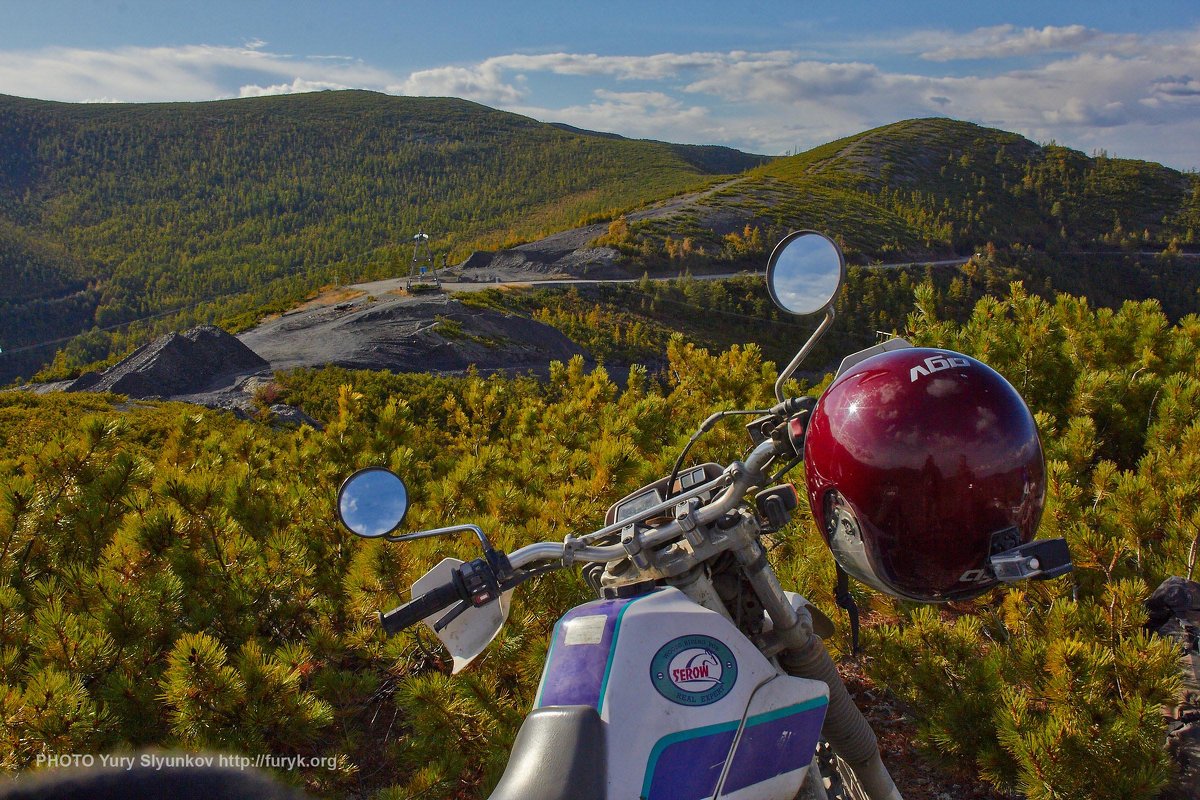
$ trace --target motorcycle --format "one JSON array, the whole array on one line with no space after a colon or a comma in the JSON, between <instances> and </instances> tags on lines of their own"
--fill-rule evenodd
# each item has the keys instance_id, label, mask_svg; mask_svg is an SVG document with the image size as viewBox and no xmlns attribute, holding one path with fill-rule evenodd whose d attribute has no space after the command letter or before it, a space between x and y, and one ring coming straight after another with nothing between
<instances>
[{"instance_id":1,"label":"motorcycle","mask_svg":"<svg viewBox=\"0 0 1200 800\"><path fill-rule=\"evenodd\" d=\"M784 385L833 322L835 300L845 280L846 263L836 243L818 232L798 231L780 241L767 262L767 285L773 301L788 314L825 316L775 383L776 404L765 409L717 412L705 420L674 463L673 472L612 504L600 529L559 542L537 542L507 553L495 549L482 529L468 524L396 535L409 505L403 480L383 468L366 468L347 478L339 490L338 513L343 525L359 536L395 542L469 532L477 536L484 555L468 562L448 557L414 583L411 601L379 617L387 635L422 621L432 629L452 656L454 673L469 665L500 632L514 588L533 577L578 565L598 598L570 610L555 625L540 685L492 800L698 799L779 800L843 797L896 800L902 797L882 761L874 732L851 698L822 640L834 632L828 617L800 595L784 589L768 561L761 537L787 525L801 494L781 478L809 455L805 440L820 408L812 398L785 398ZM839 605L853 611L842 568L885 591L911 599L938 601L976 593L998 582L1053 577L1071 568L1062 540L1030 542L1040 510L1038 456L1021 467L1019 519L990 536L982 566L955 577L957 589L925 597L891 573L869 547L870 519L854 517L854 504L834 489L810 500L839 566ZM748 414L752 448L742 460L683 467L691 445L718 420ZM979 363L948 353L927 356L908 373L914 386L934 387L922 382L933 370L965 373ZM834 385L866 365L912 347L894 338L844 359ZM810 489L822 470L808 463Z\"/></svg>"}]
</instances>

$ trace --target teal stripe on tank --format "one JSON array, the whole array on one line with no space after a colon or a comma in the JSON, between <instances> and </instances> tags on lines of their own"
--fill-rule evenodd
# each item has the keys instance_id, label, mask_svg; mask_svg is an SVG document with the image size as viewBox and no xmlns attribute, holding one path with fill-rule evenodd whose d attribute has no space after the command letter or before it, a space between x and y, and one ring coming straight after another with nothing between
<instances>
[{"instance_id":1,"label":"teal stripe on tank","mask_svg":"<svg viewBox=\"0 0 1200 800\"><path fill-rule=\"evenodd\" d=\"M602 712L607 693L607 689L613 664L615 659L615 654L622 621L625 614L634 603L655 593L651 592L632 599L621 609L616 619L606 665L600 689L600 697L597 708L598 712Z\"/></svg>"}]
</instances>

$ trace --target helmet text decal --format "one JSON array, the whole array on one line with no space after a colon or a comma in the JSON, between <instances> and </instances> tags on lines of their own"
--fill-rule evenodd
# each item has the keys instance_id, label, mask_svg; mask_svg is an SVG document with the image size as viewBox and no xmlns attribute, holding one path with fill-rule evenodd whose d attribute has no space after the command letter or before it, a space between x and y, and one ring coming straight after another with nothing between
<instances>
[{"instance_id":1,"label":"helmet text decal","mask_svg":"<svg viewBox=\"0 0 1200 800\"><path fill-rule=\"evenodd\" d=\"M732 690L737 678L737 662L730 648L715 638L704 635L689 635L674 639L660 648L652 659L650 673L652 682L658 692L669 701L682 705L697 706L708 705L722 699Z\"/></svg>"},{"instance_id":2,"label":"helmet text decal","mask_svg":"<svg viewBox=\"0 0 1200 800\"><path fill-rule=\"evenodd\" d=\"M935 356L924 359L924 365L914 366L910 371L910 382L916 382L919 377L926 376L939 371L956 367L969 367L969 361L964 358Z\"/></svg>"}]
</instances>

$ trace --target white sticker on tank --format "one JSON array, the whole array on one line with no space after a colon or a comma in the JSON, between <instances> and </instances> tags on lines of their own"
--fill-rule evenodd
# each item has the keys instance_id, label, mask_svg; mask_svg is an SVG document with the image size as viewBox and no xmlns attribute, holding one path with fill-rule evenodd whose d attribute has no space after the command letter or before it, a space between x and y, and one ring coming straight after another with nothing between
<instances>
[{"instance_id":1,"label":"white sticker on tank","mask_svg":"<svg viewBox=\"0 0 1200 800\"><path fill-rule=\"evenodd\" d=\"M605 614L581 616L567 622L565 635L563 643L568 646L585 644L590 645L598 644L602 641L605 628L608 618Z\"/></svg>"}]
</instances>

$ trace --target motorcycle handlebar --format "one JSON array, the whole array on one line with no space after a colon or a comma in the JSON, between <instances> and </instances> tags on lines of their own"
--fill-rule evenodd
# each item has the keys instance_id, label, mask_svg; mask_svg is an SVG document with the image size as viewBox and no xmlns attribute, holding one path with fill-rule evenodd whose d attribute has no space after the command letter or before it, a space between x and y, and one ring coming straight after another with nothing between
<instances>
[{"instance_id":1,"label":"motorcycle handlebar","mask_svg":"<svg viewBox=\"0 0 1200 800\"><path fill-rule=\"evenodd\" d=\"M696 496L717 487L718 482L729 480L729 484L719 496L697 511L697 524L704 525L712 523L737 506L747 491L764 477L761 472L778 453L778 444L772 441L766 441L757 446L746 459L745 463L734 462L721 477L641 513L635 517L606 527L585 536L580 541L587 542L619 531L628 524L662 513L688 497ZM567 543L539 542L521 548L508 555L511 566L516 570L536 561L562 561L564 566L574 562L608 562L618 560L628 555L628 551L621 545L572 547L570 538ZM682 530L678 522L672 521L647 533L643 541L643 547L658 546L682 534Z\"/></svg>"},{"instance_id":2,"label":"motorcycle handlebar","mask_svg":"<svg viewBox=\"0 0 1200 800\"><path fill-rule=\"evenodd\" d=\"M729 482L722 493L696 512L698 524L710 524L736 506L747 491L764 477L761 471L776 454L776 444L768 440L756 447L744 463L733 462L722 477L646 512L633 519L607 527L577 540L568 538L567 542L540 542L520 548L507 556L512 569L520 569L535 562L558 561L563 566L576 562L598 563L616 561L629 553L623 545L587 546L587 542L595 540L608 533L618 531L625 525L663 510L686 498L717 488L720 482ZM454 581L438 587L388 612L379 614L382 629L391 636L460 600L467 600L469 595L456 572ZM658 546L682 534L679 522L673 521L645 534L643 546Z\"/></svg>"},{"instance_id":3,"label":"motorcycle handlebar","mask_svg":"<svg viewBox=\"0 0 1200 800\"><path fill-rule=\"evenodd\" d=\"M456 581L439 586L401 606L388 612L379 614L381 625L386 634L390 636L446 608L457 601L467 599Z\"/></svg>"}]
</instances>

